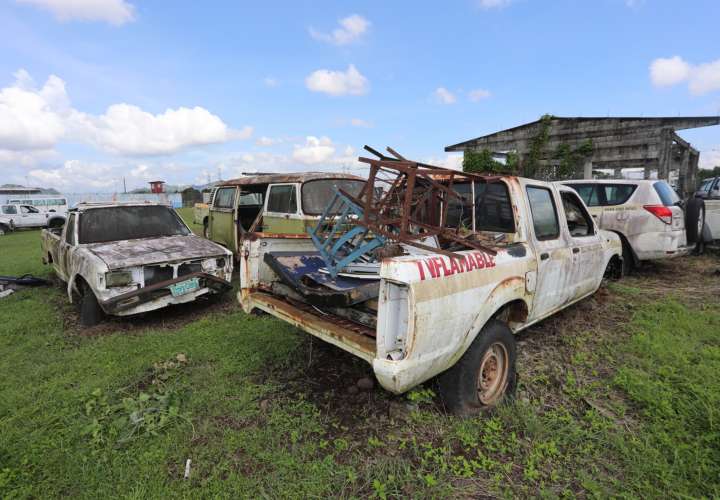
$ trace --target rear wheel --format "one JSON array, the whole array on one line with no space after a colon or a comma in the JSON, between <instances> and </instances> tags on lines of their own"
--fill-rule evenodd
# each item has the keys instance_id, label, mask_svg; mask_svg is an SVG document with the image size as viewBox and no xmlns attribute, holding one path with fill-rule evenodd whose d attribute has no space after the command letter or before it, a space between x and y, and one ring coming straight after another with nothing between
<instances>
[{"instance_id":1,"label":"rear wheel","mask_svg":"<svg viewBox=\"0 0 720 500\"><path fill-rule=\"evenodd\" d=\"M447 408L453 413L463 415L470 415L487 411L495 407L505 398L512 395L515 391L517 377L515 368L516 356L516 344L512 333L506 324L496 320L492 320L486 324L465 353L455 365L440 376L439 381L441 396Z\"/></svg>"},{"instance_id":2,"label":"rear wheel","mask_svg":"<svg viewBox=\"0 0 720 500\"><path fill-rule=\"evenodd\" d=\"M692 198L687 204L685 216L685 222L687 242L689 245L694 244L696 253L702 253L704 248L703 233L705 218L705 207L704 200L697 198Z\"/></svg>"},{"instance_id":3,"label":"rear wheel","mask_svg":"<svg viewBox=\"0 0 720 500\"><path fill-rule=\"evenodd\" d=\"M87 286L83 287L80 308L80 321L83 326L94 326L98 324L102 321L104 314L93 292Z\"/></svg>"}]
</instances>

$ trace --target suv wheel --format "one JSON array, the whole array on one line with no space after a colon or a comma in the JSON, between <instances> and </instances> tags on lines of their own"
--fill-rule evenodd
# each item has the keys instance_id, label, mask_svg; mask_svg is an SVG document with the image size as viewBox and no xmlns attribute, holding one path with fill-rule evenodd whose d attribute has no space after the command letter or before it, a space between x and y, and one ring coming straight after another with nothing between
<instances>
[{"instance_id":1,"label":"suv wheel","mask_svg":"<svg viewBox=\"0 0 720 500\"><path fill-rule=\"evenodd\" d=\"M487 411L495 407L505 398L515 392L517 377L515 368L516 356L516 344L512 333L506 324L496 320L491 320L486 324L465 353L456 364L439 377L440 393L447 408L453 413L463 415L470 415Z\"/></svg>"}]
</instances>

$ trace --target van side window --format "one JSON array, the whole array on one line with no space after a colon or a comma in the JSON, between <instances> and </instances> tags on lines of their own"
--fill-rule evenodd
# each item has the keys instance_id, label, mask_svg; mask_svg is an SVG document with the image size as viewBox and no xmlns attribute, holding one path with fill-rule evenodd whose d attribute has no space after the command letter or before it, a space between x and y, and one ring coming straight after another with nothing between
<instances>
[{"instance_id":1,"label":"van side window","mask_svg":"<svg viewBox=\"0 0 720 500\"><path fill-rule=\"evenodd\" d=\"M559 236L559 225L557 213L554 201L550 189L532 186L527 186L527 193L531 210L535 235L537 240L545 240L554 239Z\"/></svg>"},{"instance_id":2,"label":"van side window","mask_svg":"<svg viewBox=\"0 0 720 500\"><path fill-rule=\"evenodd\" d=\"M74 245L74 237L75 225L76 215L74 214L70 216L70 217L67 223L66 231L65 236L65 242L71 245Z\"/></svg>"},{"instance_id":3,"label":"van side window","mask_svg":"<svg viewBox=\"0 0 720 500\"><path fill-rule=\"evenodd\" d=\"M584 202L588 206L599 206L600 202L598 198L598 190L596 185L588 184L583 185L571 185L569 186L576 190Z\"/></svg>"},{"instance_id":4,"label":"van side window","mask_svg":"<svg viewBox=\"0 0 720 500\"><path fill-rule=\"evenodd\" d=\"M297 213L297 203L296 190L294 185L277 185L271 187L269 192L267 208L267 212L286 213Z\"/></svg>"},{"instance_id":5,"label":"van side window","mask_svg":"<svg viewBox=\"0 0 720 500\"><path fill-rule=\"evenodd\" d=\"M218 189L214 197L214 208L234 208L234 200L236 188L234 187L230 187L226 188L222 188Z\"/></svg>"},{"instance_id":6,"label":"van side window","mask_svg":"<svg viewBox=\"0 0 720 500\"><path fill-rule=\"evenodd\" d=\"M594 226L591 218L587 211L578 197L572 193L562 191L561 196L567 225L572 237L592 236L594 233Z\"/></svg>"}]
</instances>

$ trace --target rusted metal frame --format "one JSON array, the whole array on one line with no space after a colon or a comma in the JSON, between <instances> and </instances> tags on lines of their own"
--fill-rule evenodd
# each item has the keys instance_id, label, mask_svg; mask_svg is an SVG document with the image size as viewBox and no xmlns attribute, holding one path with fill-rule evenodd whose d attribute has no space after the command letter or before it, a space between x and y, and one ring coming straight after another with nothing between
<instances>
[{"instance_id":1,"label":"rusted metal frame","mask_svg":"<svg viewBox=\"0 0 720 500\"><path fill-rule=\"evenodd\" d=\"M441 228L438 235L451 240L471 247L483 251L492 255L496 255L497 251L478 242L457 236L456 234L446 228ZM434 228L423 223L415 222L415 224L424 229L433 230ZM426 232L421 236L426 237Z\"/></svg>"}]
</instances>

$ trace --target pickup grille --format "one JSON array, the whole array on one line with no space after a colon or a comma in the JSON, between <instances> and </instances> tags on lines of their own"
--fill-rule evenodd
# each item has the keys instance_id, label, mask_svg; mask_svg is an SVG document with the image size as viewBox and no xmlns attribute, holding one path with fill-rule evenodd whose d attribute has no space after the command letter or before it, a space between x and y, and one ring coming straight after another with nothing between
<instances>
[{"instance_id":1,"label":"pickup grille","mask_svg":"<svg viewBox=\"0 0 720 500\"><path fill-rule=\"evenodd\" d=\"M163 281L170 280L174 278L173 272L173 268L170 266L145 266L143 271L144 275L145 286L155 284Z\"/></svg>"}]
</instances>

